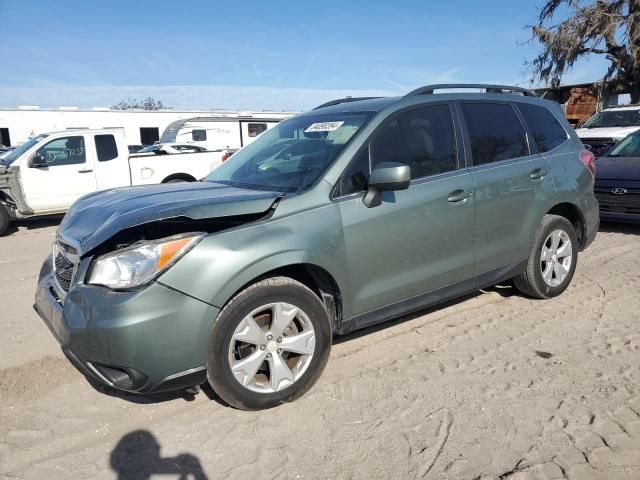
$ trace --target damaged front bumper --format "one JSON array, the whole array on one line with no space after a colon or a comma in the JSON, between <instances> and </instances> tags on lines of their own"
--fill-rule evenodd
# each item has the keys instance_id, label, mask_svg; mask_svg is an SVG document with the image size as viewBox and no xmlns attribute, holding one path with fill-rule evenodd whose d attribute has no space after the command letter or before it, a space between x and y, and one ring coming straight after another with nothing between
<instances>
[{"instance_id":1,"label":"damaged front bumper","mask_svg":"<svg viewBox=\"0 0 640 480\"><path fill-rule=\"evenodd\" d=\"M211 327L219 312L217 308L156 282L140 290L117 292L98 286L74 284L63 299L56 289L51 256L43 264L38 281L34 308L57 339L66 355L79 370L92 380L127 392L146 393L184 388L205 382L208 343Z\"/></svg>"}]
</instances>

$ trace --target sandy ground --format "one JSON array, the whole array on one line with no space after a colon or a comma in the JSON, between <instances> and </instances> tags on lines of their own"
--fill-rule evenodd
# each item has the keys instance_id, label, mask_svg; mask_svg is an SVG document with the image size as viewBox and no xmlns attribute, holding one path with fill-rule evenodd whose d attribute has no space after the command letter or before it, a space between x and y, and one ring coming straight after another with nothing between
<instances>
[{"instance_id":1,"label":"sandy ground","mask_svg":"<svg viewBox=\"0 0 640 480\"><path fill-rule=\"evenodd\" d=\"M22 225L18 231L0 241L0 477L37 479L104 478L246 478L357 479L381 478L524 479L640 479L640 226L604 225L594 245L581 255L573 284L563 296L550 301L533 301L519 296L509 287L497 288L348 337L336 339L329 364L317 385L297 402L264 412L241 412L221 405L207 390L193 398L171 395L158 398L121 397L95 390L64 358L53 338L31 308L36 275L55 233L55 222Z\"/></svg>"}]
</instances>

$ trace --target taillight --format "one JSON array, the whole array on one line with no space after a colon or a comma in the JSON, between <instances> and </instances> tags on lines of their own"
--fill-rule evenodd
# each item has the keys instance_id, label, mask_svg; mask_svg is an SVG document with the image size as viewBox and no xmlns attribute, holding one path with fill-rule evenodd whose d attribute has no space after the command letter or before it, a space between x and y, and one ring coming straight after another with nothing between
<instances>
[{"instance_id":1,"label":"taillight","mask_svg":"<svg viewBox=\"0 0 640 480\"><path fill-rule=\"evenodd\" d=\"M584 150L580 151L579 157L582 162L590 172L594 178L595 176L595 162L596 158L594 154L589 150Z\"/></svg>"}]
</instances>

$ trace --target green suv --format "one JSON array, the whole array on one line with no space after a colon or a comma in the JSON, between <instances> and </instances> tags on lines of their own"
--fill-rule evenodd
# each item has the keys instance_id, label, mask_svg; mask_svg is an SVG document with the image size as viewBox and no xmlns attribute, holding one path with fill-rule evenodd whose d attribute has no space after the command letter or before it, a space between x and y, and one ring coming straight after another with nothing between
<instances>
[{"instance_id":1,"label":"green suv","mask_svg":"<svg viewBox=\"0 0 640 480\"><path fill-rule=\"evenodd\" d=\"M490 85L431 85L397 98L342 99L279 123L233 156L201 182L113 189L85 196L76 202L60 224L52 253L43 264L38 283L35 307L74 364L90 378L120 390L139 393L194 387L207 381L222 399L240 409L264 409L298 398L318 380L328 359L333 337L391 319L509 279L529 298L551 298L563 292L572 280L579 252L592 243L599 225L598 205L593 193L594 159L567 123L557 105L520 88Z\"/></svg>"}]
</instances>

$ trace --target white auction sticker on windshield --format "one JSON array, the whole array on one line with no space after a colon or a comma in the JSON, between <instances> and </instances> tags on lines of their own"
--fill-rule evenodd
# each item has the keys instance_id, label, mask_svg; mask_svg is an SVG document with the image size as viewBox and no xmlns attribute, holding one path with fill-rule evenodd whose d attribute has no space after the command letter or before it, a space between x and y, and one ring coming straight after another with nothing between
<instances>
[{"instance_id":1,"label":"white auction sticker on windshield","mask_svg":"<svg viewBox=\"0 0 640 480\"><path fill-rule=\"evenodd\" d=\"M335 121L333 122L323 122L315 123L311 125L304 130L305 133L312 132L327 132L334 131L344 124L344 121Z\"/></svg>"}]
</instances>

